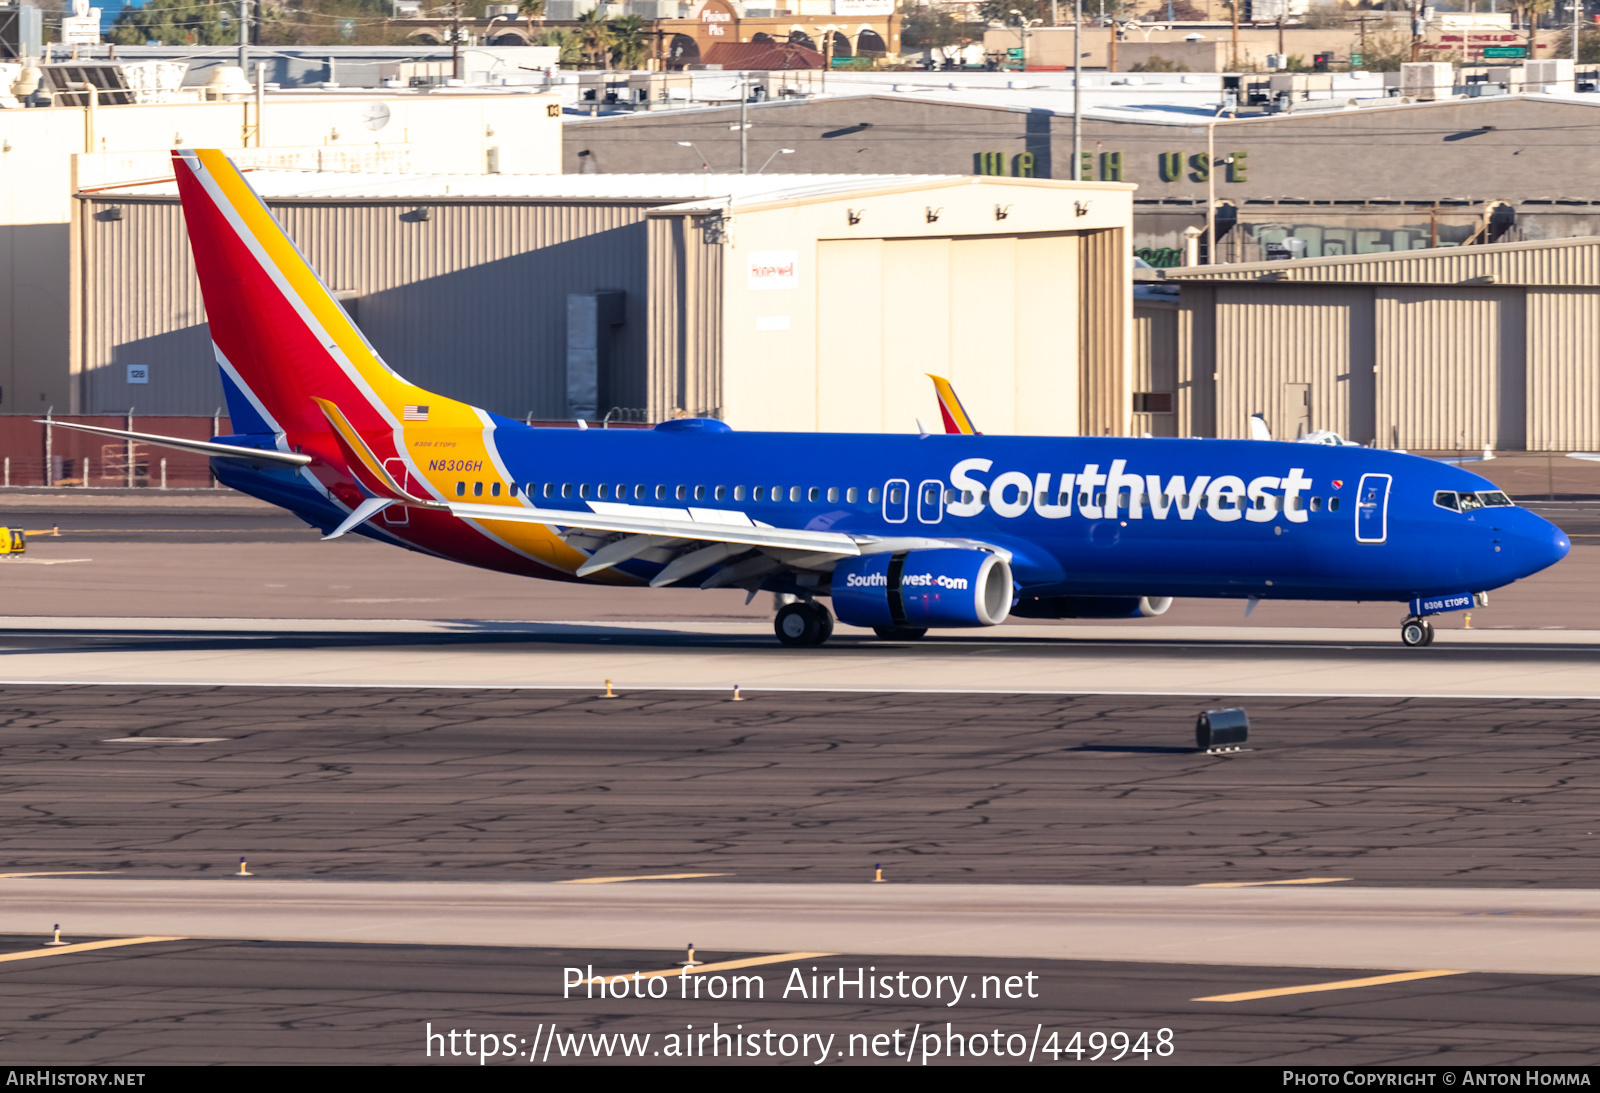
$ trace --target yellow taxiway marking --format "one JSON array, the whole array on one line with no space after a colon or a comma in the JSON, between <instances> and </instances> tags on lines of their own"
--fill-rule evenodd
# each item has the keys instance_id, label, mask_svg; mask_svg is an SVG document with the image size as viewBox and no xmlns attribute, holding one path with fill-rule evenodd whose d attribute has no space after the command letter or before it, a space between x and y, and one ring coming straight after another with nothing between
<instances>
[{"instance_id":1,"label":"yellow taxiway marking","mask_svg":"<svg viewBox=\"0 0 1600 1093\"><path fill-rule=\"evenodd\" d=\"M34 872L0 873L0 879L5 879L75 875L103 875L110 874L117 871L59 871L57 872Z\"/></svg>"},{"instance_id":2,"label":"yellow taxiway marking","mask_svg":"<svg viewBox=\"0 0 1600 1093\"><path fill-rule=\"evenodd\" d=\"M1203 888L1232 888L1262 886L1297 885L1317 884L1349 881L1354 878L1324 877L1305 878L1270 881L1240 882L1218 882L1198 884L1190 887Z\"/></svg>"},{"instance_id":3,"label":"yellow taxiway marking","mask_svg":"<svg viewBox=\"0 0 1600 1093\"><path fill-rule=\"evenodd\" d=\"M821 952L793 952L714 963L700 964L688 969L688 974L702 974L706 972L729 970L755 966L832 956L837 954ZM631 981L636 977L646 979L686 974L681 966L675 968L639 973L630 973L611 976L595 976L586 983L606 983L616 979Z\"/></svg>"},{"instance_id":4,"label":"yellow taxiway marking","mask_svg":"<svg viewBox=\"0 0 1600 1093\"><path fill-rule=\"evenodd\" d=\"M1232 1002L1309 993L1382 985L1436 977L1449 976L1467 973L1460 970L1424 970L1356 979L1244 992L1191 999L1196 1002Z\"/></svg>"},{"instance_id":5,"label":"yellow taxiway marking","mask_svg":"<svg viewBox=\"0 0 1600 1093\"><path fill-rule=\"evenodd\" d=\"M602 884L638 881L689 879L729 876L734 874L726 873L680 873L672 874L582 878L554 882L558 884Z\"/></svg>"},{"instance_id":6,"label":"yellow taxiway marking","mask_svg":"<svg viewBox=\"0 0 1600 1093\"><path fill-rule=\"evenodd\" d=\"M14 953L0 954L0 962L37 958L140 944L184 940L182 937L149 936L143 937L114 939L44 948Z\"/></svg>"}]
</instances>

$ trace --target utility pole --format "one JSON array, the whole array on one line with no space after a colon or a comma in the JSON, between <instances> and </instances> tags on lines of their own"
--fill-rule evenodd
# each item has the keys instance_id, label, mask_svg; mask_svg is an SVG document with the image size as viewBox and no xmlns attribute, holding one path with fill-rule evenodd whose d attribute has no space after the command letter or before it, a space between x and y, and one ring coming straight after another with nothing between
<instances>
[{"instance_id":1,"label":"utility pole","mask_svg":"<svg viewBox=\"0 0 1600 1093\"><path fill-rule=\"evenodd\" d=\"M1571 58L1576 68L1579 58L1579 46L1581 19L1583 12L1583 0L1571 0L1573 14Z\"/></svg>"},{"instance_id":2,"label":"utility pole","mask_svg":"<svg viewBox=\"0 0 1600 1093\"><path fill-rule=\"evenodd\" d=\"M462 6L460 0L456 0L452 7L452 22L451 29L453 78L457 80L463 79L460 52L461 22L461 12Z\"/></svg>"},{"instance_id":3,"label":"utility pole","mask_svg":"<svg viewBox=\"0 0 1600 1093\"><path fill-rule=\"evenodd\" d=\"M741 73L740 83L741 93L739 121L740 137L740 174L748 174L748 134L747 109L749 96L748 73Z\"/></svg>"},{"instance_id":4,"label":"utility pole","mask_svg":"<svg viewBox=\"0 0 1600 1093\"><path fill-rule=\"evenodd\" d=\"M1412 0L1412 29L1411 52L1410 58L1413 63L1420 59L1420 55L1423 27L1421 0Z\"/></svg>"},{"instance_id":5,"label":"utility pole","mask_svg":"<svg viewBox=\"0 0 1600 1093\"><path fill-rule=\"evenodd\" d=\"M237 63L242 73L248 75L249 43L249 0L239 0L238 7L238 56Z\"/></svg>"},{"instance_id":6,"label":"utility pole","mask_svg":"<svg viewBox=\"0 0 1600 1093\"><path fill-rule=\"evenodd\" d=\"M1081 149L1082 125L1081 102L1082 57L1081 40L1082 14L1082 0L1074 0L1074 63L1072 145L1072 173L1074 182L1082 179L1082 153ZM1026 55L1023 66L1026 67Z\"/></svg>"},{"instance_id":7,"label":"utility pole","mask_svg":"<svg viewBox=\"0 0 1600 1093\"><path fill-rule=\"evenodd\" d=\"M1239 61L1239 40L1238 36L1239 26L1238 12L1240 3L1244 0L1231 0L1230 6L1231 18L1231 53L1230 68L1238 72L1241 68Z\"/></svg>"},{"instance_id":8,"label":"utility pole","mask_svg":"<svg viewBox=\"0 0 1600 1093\"><path fill-rule=\"evenodd\" d=\"M1119 35L1119 27L1113 16L1110 31L1108 62L1108 70L1113 73L1118 71L1118 64L1117 55Z\"/></svg>"}]
</instances>

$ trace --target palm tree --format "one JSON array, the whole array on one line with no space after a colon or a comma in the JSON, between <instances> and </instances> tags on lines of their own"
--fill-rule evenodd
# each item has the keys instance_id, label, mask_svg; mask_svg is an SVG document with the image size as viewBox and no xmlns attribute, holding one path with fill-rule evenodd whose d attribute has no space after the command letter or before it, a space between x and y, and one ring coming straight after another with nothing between
<instances>
[{"instance_id":1,"label":"palm tree","mask_svg":"<svg viewBox=\"0 0 1600 1093\"><path fill-rule=\"evenodd\" d=\"M526 18L528 23L528 36L530 43L533 39L533 20L538 17L542 24L547 0L518 0L518 12Z\"/></svg>"},{"instance_id":2,"label":"palm tree","mask_svg":"<svg viewBox=\"0 0 1600 1093\"><path fill-rule=\"evenodd\" d=\"M617 69L637 69L650 51L645 20L639 15L629 15L614 20L608 25L612 35L612 57Z\"/></svg>"},{"instance_id":3,"label":"palm tree","mask_svg":"<svg viewBox=\"0 0 1600 1093\"><path fill-rule=\"evenodd\" d=\"M577 32L595 68L605 68L607 50L612 42L612 34L602 9L598 6L585 13L578 21Z\"/></svg>"}]
</instances>

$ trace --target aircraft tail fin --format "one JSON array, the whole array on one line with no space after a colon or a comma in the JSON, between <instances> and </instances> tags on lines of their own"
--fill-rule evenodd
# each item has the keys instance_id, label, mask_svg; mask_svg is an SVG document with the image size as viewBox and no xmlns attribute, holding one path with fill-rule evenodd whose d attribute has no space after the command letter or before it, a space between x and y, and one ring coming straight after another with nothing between
<instances>
[{"instance_id":1,"label":"aircraft tail fin","mask_svg":"<svg viewBox=\"0 0 1600 1093\"><path fill-rule=\"evenodd\" d=\"M964 408L951 383L946 378L928 374L934 385L938 399L946 434L980 435Z\"/></svg>"},{"instance_id":2,"label":"aircraft tail fin","mask_svg":"<svg viewBox=\"0 0 1600 1093\"><path fill-rule=\"evenodd\" d=\"M182 148L173 152L174 169L212 336L234 418L288 437L289 443L328 447L330 423L315 399L334 401L356 432L397 436L404 420L430 420L435 424L482 425L482 420L472 407L431 394L405 381L385 364L232 162L219 150Z\"/></svg>"}]
</instances>

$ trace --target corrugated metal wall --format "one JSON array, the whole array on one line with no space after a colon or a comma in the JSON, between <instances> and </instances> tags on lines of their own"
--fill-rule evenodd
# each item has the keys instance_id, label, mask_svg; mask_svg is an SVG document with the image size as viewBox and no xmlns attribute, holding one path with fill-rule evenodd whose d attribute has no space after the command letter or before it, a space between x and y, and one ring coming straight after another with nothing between
<instances>
[{"instance_id":1,"label":"corrugated metal wall","mask_svg":"<svg viewBox=\"0 0 1600 1093\"><path fill-rule=\"evenodd\" d=\"M1236 265L1169 270L1167 276L1173 279L1200 278L1207 280L1258 280L1264 273L1301 282L1331 282L1385 284L1457 284L1474 279L1493 278L1489 283L1504 285L1575 285L1600 283L1600 239L1588 237L1568 240L1549 240L1407 252L1390 256L1348 256L1278 262L1255 262Z\"/></svg>"},{"instance_id":2,"label":"corrugated metal wall","mask_svg":"<svg viewBox=\"0 0 1600 1093\"><path fill-rule=\"evenodd\" d=\"M1289 402L1304 399L1298 384L1310 385L1308 429L1332 429L1357 442L1425 451L1522 450L1600 450L1600 287L1412 286L1297 285L1281 282L1184 284L1177 314L1177 428L1179 435L1247 436L1249 414L1262 412L1279 437L1294 431ZM1149 370L1160 353L1142 334L1137 367Z\"/></svg>"},{"instance_id":3,"label":"corrugated metal wall","mask_svg":"<svg viewBox=\"0 0 1600 1093\"><path fill-rule=\"evenodd\" d=\"M1600 287L1528 289L1526 297L1528 446L1535 451L1600 450L1600 347Z\"/></svg>"},{"instance_id":4,"label":"corrugated metal wall","mask_svg":"<svg viewBox=\"0 0 1600 1093\"><path fill-rule=\"evenodd\" d=\"M1140 434L1147 432L1154 436L1177 436L1179 313L1176 298L1169 300L1134 300L1132 391L1171 395L1173 399L1174 413L1139 413L1136 408L1133 417L1133 433Z\"/></svg>"},{"instance_id":5,"label":"corrugated metal wall","mask_svg":"<svg viewBox=\"0 0 1600 1093\"><path fill-rule=\"evenodd\" d=\"M724 246L707 238L708 218L704 216L660 215L648 220L648 358L642 391L647 397L651 421L665 419L680 410L692 415L722 416Z\"/></svg>"},{"instance_id":6,"label":"corrugated metal wall","mask_svg":"<svg viewBox=\"0 0 1600 1093\"><path fill-rule=\"evenodd\" d=\"M1526 441L1524 290L1508 289L1386 286L1376 290L1375 329L1377 347L1377 442L1379 446L1432 450L1493 448L1522 449Z\"/></svg>"},{"instance_id":7,"label":"corrugated metal wall","mask_svg":"<svg viewBox=\"0 0 1600 1093\"><path fill-rule=\"evenodd\" d=\"M1215 289L1217 398L1216 436L1247 439L1251 414L1262 414L1278 439L1296 439L1296 433L1329 428L1363 444L1372 439L1373 358L1372 289L1336 286L1224 285ZM1310 414L1302 419L1288 403L1300 404L1300 384L1310 386Z\"/></svg>"},{"instance_id":8,"label":"corrugated metal wall","mask_svg":"<svg viewBox=\"0 0 1600 1093\"><path fill-rule=\"evenodd\" d=\"M269 202L300 250L333 289L352 293L355 319L388 363L413 383L508 415L558 418L565 415L566 297L570 292L623 291L626 309L601 380L601 406L642 406L646 337L646 235L643 204L487 201L431 204L426 221L416 214L417 203ZM89 411L124 410L131 402L145 412L208 413L222 400L177 203L90 199L84 202L82 396ZM144 388L126 384L125 363L150 364L152 381ZM123 208L121 221L101 216L111 204Z\"/></svg>"},{"instance_id":9,"label":"corrugated metal wall","mask_svg":"<svg viewBox=\"0 0 1600 1093\"><path fill-rule=\"evenodd\" d=\"M1079 250L1080 435L1123 435L1130 423L1130 352L1131 298L1126 289L1131 258L1123 229L1117 228L1083 233Z\"/></svg>"},{"instance_id":10,"label":"corrugated metal wall","mask_svg":"<svg viewBox=\"0 0 1600 1093\"><path fill-rule=\"evenodd\" d=\"M1185 285L1181 293L1178 314L1178 368L1177 431L1179 436L1216 436L1216 287L1209 285Z\"/></svg>"}]
</instances>

